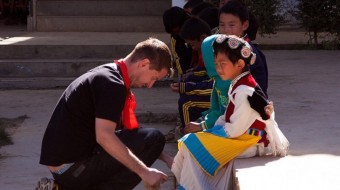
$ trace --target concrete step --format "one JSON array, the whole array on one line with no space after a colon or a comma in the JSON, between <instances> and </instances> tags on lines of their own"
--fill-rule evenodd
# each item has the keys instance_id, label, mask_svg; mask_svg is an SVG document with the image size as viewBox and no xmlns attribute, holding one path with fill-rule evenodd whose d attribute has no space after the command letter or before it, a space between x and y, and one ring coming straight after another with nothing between
<instances>
[{"instance_id":1,"label":"concrete step","mask_svg":"<svg viewBox=\"0 0 340 190\"><path fill-rule=\"evenodd\" d=\"M52 77L48 77L24 78L6 78L0 77L0 89L49 89L60 88L64 88L70 84L75 78L70 77L68 78L65 77L61 78L56 77L50 78Z\"/></svg>"},{"instance_id":2,"label":"concrete step","mask_svg":"<svg viewBox=\"0 0 340 190\"><path fill-rule=\"evenodd\" d=\"M34 59L8 60L0 59L0 89L39 89L64 88L70 84L75 78L95 67L107 63L112 62L113 59ZM159 121L170 122L176 120L176 116L167 112L155 115L155 113L150 112L144 113L144 112L139 115L141 122L152 122ZM153 87L169 87L173 80L174 79L164 79L155 83Z\"/></svg>"},{"instance_id":3,"label":"concrete step","mask_svg":"<svg viewBox=\"0 0 340 190\"><path fill-rule=\"evenodd\" d=\"M3 59L80 59L103 58L112 59L119 58L124 56L133 49L134 45L119 45L114 45L18 45L0 46L0 57Z\"/></svg>"},{"instance_id":4,"label":"concrete step","mask_svg":"<svg viewBox=\"0 0 340 190\"><path fill-rule=\"evenodd\" d=\"M101 64L107 63L126 56L134 47L139 42L145 40L150 37L155 37L169 44L169 35L165 33L112 33L82 32L78 33L66 32L25 32L17 35L4 33L0 33L0 89L21 89L25 88L40 89L44 89L60 87L65 87L76 77L84 73L88 70ZM158 82L154 86L169 86L170 80Z\"/></svg>"},{"instance_id":5,"label":"concrete step","mask_svg":"<svg viewBox=\"0 0 340 190\"><path fill-rule=\"evenodd\" d=\"M139 16L143 15L154 16L162 16L163 12L171 6L171 1L167 0L133 0L135 1L129 0L77 0L79 1L71 0L45 0L43 1L38 1L36 9L36 15L39 16L43 15L46 16Z\"/></svg>"},{"instance_id":6,"label":"concrete step","mask_svg":"<svg viewBox=\"0 0 340 190\"><path fill-rule=\"evenodd\" d=\"M36 31L53 32L165 32L162 19L162 16L147 16L142 15L138 16L36 16Z\"/></svg>"},{"instance_id":7,"label":"concrete step","mask_svg":"<svg viewBox=\"0 0 340 190\"><path fill-rule=\"evenodd\" d=\"M139 42L147 39L150 37L155 37L169 44L170 38L167 33L133 32L116 33L112 32L113 33L81 32L31 32L27 33L24 33L17 36L5 37L4 40L0 41L0 59L8 60L11 59L17 60L24 59L106 59L111 60L120 58L126 56L134 47ZM9 35L3 34L3 36L7 36Z\"/></svg>"},{"instance_id":8,"label":"concrete step","mask_svg":"<svg viewBox=\"0 0 340 190\"><path fill-rule=\"evenodd\" d=\"M159 1L155 0L149 0L145 1L137 0L130 0L126 1L120 0L73 0L69 1L61 0L37 0L34 4L33 10L35 10L33 16L28 18L28 30L36 31L71 32L150 32L164 32L164 29L162 21L162 15L165 10L171 7L171 0L163 0Z\"/></svg>"},{"instance_id":9,"label":"concrete step","mask_svg":"<svg viewBox=\"0 0 340 190\"><path fill-rule=\"evenodd\" d=\"M26 60L28 59L14 60L5 60L1 59L0 62L0 77L9 78L17 77L21 78L30 77L77 77L89 70L99 65L106 63L112 62L112 60L84 59L70 59L72 60L56 59L53 60L49 59L32 59Z\"/></svg>"},{"instance_id":10,"label":"concrete step","mask_svg":"<svg viewBox=\"0 0 340 190\"><path fill-rule=\"evenodd\" d=\"M77 77L37 77L31 76L33 77L0 77L0 89L7 89L5 90L14 89L44 89L65 88ZM146 112L146 113L142 111L141 113L137 112L138 119L142 122L146 123L153 122L174 122L177 118L177 114L172 113L168 112L162 113ZM165 80L158 81L152 86L155 88L165 88L169 89L170 84L174 81L171 79L163 79ZM157 105L163 105L162 103Z\"/></svg>"}]
</instances>

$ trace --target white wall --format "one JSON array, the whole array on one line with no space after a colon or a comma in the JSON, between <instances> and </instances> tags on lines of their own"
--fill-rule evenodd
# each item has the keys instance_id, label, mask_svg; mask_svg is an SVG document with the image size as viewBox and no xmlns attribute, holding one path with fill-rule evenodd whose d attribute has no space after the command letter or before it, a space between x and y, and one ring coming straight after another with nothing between
<instances>
[{"instance_id":1,"label":"white wall","mask_svg":"<svg viewBox=\"0 0 340 190\"><path fill-rule=\"evenodd\" d=\"M183 7L186 2L185 0L172 0L172 6L177 6L183 8Z\"/></svg>"}]
</instances>

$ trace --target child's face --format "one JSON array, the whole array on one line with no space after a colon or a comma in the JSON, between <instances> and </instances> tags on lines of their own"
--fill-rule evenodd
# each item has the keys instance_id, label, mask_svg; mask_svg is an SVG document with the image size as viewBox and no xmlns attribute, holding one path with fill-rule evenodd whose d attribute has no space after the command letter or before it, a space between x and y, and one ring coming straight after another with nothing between
<instances>
[{"instance_id":1,"label":"child's face","mask_svg":"<svg viewBox=\"0 0 340 190\"><path fill-rule=\"evenodd\" d=\"M243 67L239 64L240 60L235 64L233 64L227 56L226 54L222 53L218 53L215 57L215 64L216 70L218 74L221 78L223 80L231 80L235 78L242 73L242 69Z\"/></svg>"},{"instance_id":2,"label":"child's face","mask_svg":"<svg viewBox=\"0 0 340 190\"><path fill-rule=\"evenodd\" d=\"M219 30L221 34L231 35L235 35L239 37L241 37L244 35L244 31L248 28L249 24L248 20L242 23L239 17L232 14L221 13L220 15L219 22Z\"/></svg>"}]
</instances>

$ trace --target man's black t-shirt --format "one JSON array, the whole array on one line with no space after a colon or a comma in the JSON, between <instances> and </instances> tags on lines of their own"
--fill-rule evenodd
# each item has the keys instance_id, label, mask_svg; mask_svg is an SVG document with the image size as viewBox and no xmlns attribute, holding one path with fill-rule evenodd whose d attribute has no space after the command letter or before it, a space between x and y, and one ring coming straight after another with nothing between
<instances>
[{"instance_id":1,"label":"man's black t-shirt","mask_svg":"<svg viewBox=\"0 0 340 190\"><path fill-rule=\"evenodd\" d=\"M43 138L40 163L45 165L56 166L66 163L72 163L86 158L90 156L96 144L97 146L95 132L95 118L107 119L119 124L122 110L124 106L126 95L126 90L122 77L121 72L116 64L110 63L95 68L84 74L71 83L63 93L56 106L48 125Z\"/></svg>"}]
</instances>

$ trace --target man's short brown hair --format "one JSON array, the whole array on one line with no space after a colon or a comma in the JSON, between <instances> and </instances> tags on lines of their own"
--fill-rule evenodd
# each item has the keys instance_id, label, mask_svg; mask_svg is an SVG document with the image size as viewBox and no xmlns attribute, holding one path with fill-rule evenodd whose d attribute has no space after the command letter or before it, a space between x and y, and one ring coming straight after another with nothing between
<instances>
[{"instance_id":1,"label":"man's short brown hair","mask_svg":"<svg viewBox=\"0 0 340 190\"><path fill-rule=\"evenodd\" d=\"M135 62L139 60L145 59L149 59L150 63L150 69L153 69L157 71L161 71L162 69L166 69L170 75L172 63L171 53L167 45L163 42L155 38L150 38L137 44L134 49L130 54L131 62Z\"/></svg>"}]
</instances>

